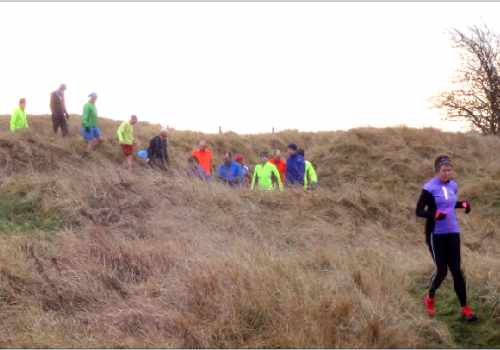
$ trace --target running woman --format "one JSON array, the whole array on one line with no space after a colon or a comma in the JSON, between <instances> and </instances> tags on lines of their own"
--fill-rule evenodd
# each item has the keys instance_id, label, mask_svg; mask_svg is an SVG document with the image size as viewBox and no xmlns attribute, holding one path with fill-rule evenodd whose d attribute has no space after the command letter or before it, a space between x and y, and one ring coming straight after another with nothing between
<instances>
[{"instance_id":1,"label":"running woman","mask_svg":"<svg viewBox=\"0 0 500 350\"><path fill-rule=\"evenodd\" d=\"M434 165L436 176L427 182L424 186L417 204L416 213L418 217L426 218L426 240L436 266L436 271L433 275L428 293L424 296L424 303L429 316L433 317L436 313L434 296L437 290L445 278L449 269L453 277L454 287L462 309L461 313L463 318L468 321L476 321L477 317L467 303L466 284L461 268L460 247L460 229L455 212L456 208L465 209L466 214L470 213L471 209L469 201L457 201L458 185L453 179L453 168L451 160L448 156L442 155L436 158Z\"/></svg>"}]
</instances>

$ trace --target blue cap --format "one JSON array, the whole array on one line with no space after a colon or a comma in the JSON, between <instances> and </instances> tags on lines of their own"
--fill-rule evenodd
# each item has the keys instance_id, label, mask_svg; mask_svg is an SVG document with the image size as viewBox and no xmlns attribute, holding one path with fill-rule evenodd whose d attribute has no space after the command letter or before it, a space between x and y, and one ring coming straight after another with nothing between
<instances>
[{"instance_id":1,"label":"blue cap","mask_svg":"<svg viewBox=\"0 0 500 350\"><path fill-rule=\"evenodd\" d=\"M88 97L93 98L97 98L97 94L94 92L92 92L92 93L88 95Z\"/></svg>"}]
</instances>

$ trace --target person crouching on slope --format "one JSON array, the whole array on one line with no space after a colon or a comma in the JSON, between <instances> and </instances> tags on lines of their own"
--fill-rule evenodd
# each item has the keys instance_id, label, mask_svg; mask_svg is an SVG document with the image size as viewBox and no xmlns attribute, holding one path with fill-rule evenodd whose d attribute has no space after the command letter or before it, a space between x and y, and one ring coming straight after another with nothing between
<instances>
[{"instance_id":1,"label":"person crouching on slope","mask_svg":"<svg viewBox=\"0 0 500 350\"><path fill-rule=\"evenodd\" d=\"M100 130L97 125L97 110L95 105L97 98L97 94L92 92L89 96L89 100L84 106L82 118L82 124L81 133L87 143L87 149L83 156L83 157L87 157L95 148L101 141L100 136Z\"/></svg>"},{"instance_id":2,"label":"person crouching on slope","mask_svg":"<svg viewBox=\"0 0 500 350\"><path fill-rule=\"evenodd\" d=\"M260 157L261 163L256 165L254 171L251 184L251 188L253 191L256 185L260 188L258 189L271 191L276 189L276 182L281 192L283 189L283 185L280 176L279 172L275 165L269 162L269 156L267 152L261 152Z\"/></svg>"},{"instance_id":3,"label":"person crouching on slope","mask_svg":"<svg viewBox=\"0 0 500 350\"><path fill-rule=\"evenodd\" d=\"M232 158L232 152L226 152L224 156L224 161L219 167L217 173L217 178L221 181L230 185L231 186L237 186L241 185L242 181L243 181L244 171L241 165Z\"/></svg>"},{"instance_id":4,"label":"person crouching on slope","mask_svg":"<svg viewBox=\"0 0 500 350\"><path fill-rule=\"evenodd\" d=\"M288 152L289 156L287 160L286 167L286 184L290 186L298 185L303 186L304 182L305 164L303 156L299 155L297 152L298 148L296 144L293 143L288 145Z\"/></svg>"},{"instance_id":5,"label":"person crouching on slope","mask_svg":"<svg viewBox=\"0 0 500 350\"><path fill-rule=\"evenodd\" d=\"M135 143L134 136L134 126L138 120L136 115L132 115L129 121L122 122L117 131L118 140L127 163L127 167L129 171L132 171L133 152Z\"/></svg>"},{"instance_id":6,"label":"person crouching on slope","mask_svg":"<svg viewBox=\"0 0 500 350\"><path fill-rule=\"evenodd\" d=\"M306 160L304 160L305 164L304 183L304 188L306 191L309 190L314 190L317 188L318 184L318 179L317 174L314 167L310 161ZM300 149L296 152L303 157L305 157L305 153L303 149Z\"/></svg>"},{"instance_id":7,"label":"person crouching on slope","mask_svg":"<svg viewBox=\"0 0 500 350\"><path fill-rule=\"evenodd\" d=\"M169 166L169 157L167 148L168 146L168 134L167 130L161 130L159 135L153 137L150 141L148 151L147 149L148 155L147 163L152 167L157 166L161 169L165 171L167 170L167 166Z\"/></svg>"},{"instance_id":8,"label":"person crouching on slope","mask_svg":"<svg viewBox=\"0 0 500 350\"><path fill-rule=\"evenodd\" d=\"M29 127L27 117L25 110L26 106L26 99L22 97L19 101L19 105L13 112L10 119L10 132L14 132L19 129L24 129Z\"/></svg>"},{"instance_id":9,"label":"person crouching on slope","mask_svg":"<svg viewBox=\"0 0 500 350\"><path fill-rule=\"evenodd\" d=\"M458 201L458 185L453 179L453 167L450 158L444 155L437 157L434 164L436 176L425 183L416 207L416 216L427 219L426 228L427 240L431 250L437 271L433 274L430 288L424 299L424 304L429 315L433 317L436 313L435 304L435 293L445 278L449 269L453 277L454 287L462 309L461 313L463 318L468 321L476 321L477 317L467 303L466 284L461 267L460 244L460 229L457 219L455 209L463 208L467 214L472 210L469 201Z\"/></svg>"}]
</instances>

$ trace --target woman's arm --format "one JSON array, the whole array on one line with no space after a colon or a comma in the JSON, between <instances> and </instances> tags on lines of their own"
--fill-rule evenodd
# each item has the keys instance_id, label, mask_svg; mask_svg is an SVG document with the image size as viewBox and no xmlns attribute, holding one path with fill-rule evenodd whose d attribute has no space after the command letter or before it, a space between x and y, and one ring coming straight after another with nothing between
<instances>
[{"instance_id":1,"label":"woman's arm","mask_svg":"<svg viewBox=\"0 0 500 350\"><path fill-rule=\"evenodd\" d=\"M423 189L417 203L416 209L416 213L417 217L420 217L428 219L433 219L435 214L436 208L435 202L433 197L431 193L424 189Z\"/></svg>"}]
</instances>

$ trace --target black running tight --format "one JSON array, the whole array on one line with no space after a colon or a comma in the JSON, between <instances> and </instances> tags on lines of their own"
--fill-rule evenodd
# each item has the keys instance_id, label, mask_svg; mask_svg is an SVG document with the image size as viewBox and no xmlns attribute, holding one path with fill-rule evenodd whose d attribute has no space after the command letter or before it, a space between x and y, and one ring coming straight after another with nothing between
<instances>
[{"instance_id":1,"label":"black running tight","mask_svg":"<svg viewBox=\"0 0 500 350\"><path fill-rule=\"evenodd\" d=\"M436 291L446 277L448 269L449 269L452 275L454 283L454 288L461 306L465 306L467 303L465 278L461 269L460 246L460 235L455 233L448 234L431 234L431 246L436 267L436 271L432 279L429 294L433 298Z\"/></svg>"}]
</instances>

